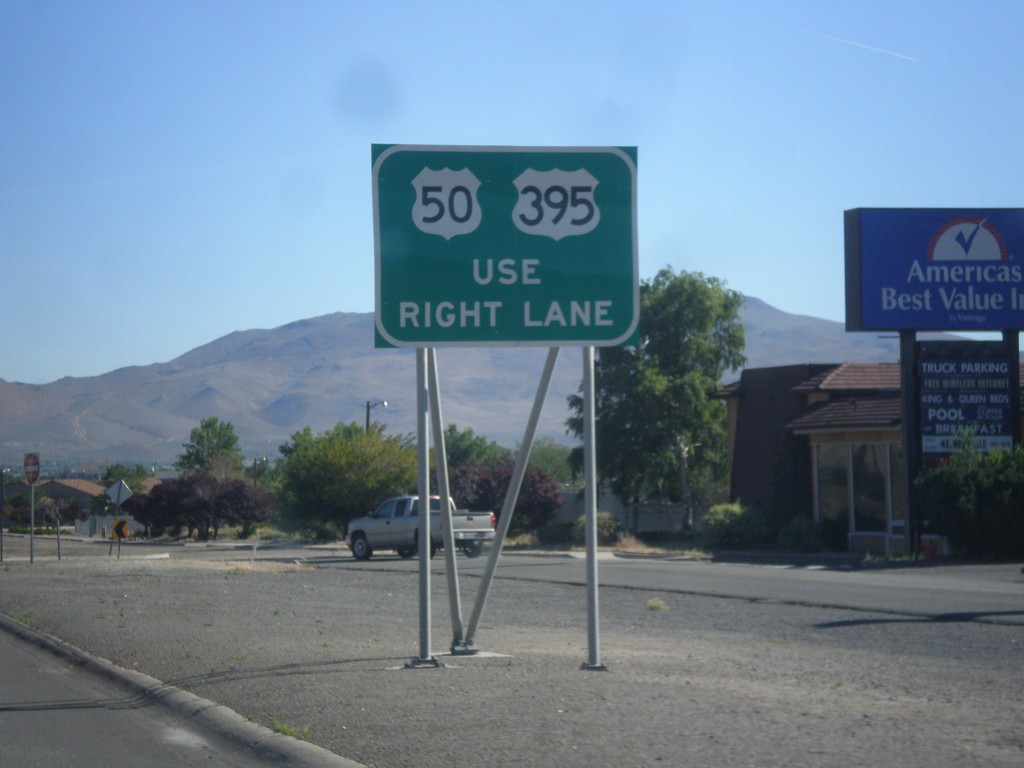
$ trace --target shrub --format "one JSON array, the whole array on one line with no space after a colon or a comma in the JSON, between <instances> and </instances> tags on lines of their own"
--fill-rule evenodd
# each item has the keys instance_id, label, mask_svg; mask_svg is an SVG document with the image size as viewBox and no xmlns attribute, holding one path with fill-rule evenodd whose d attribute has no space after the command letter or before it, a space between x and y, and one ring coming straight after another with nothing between
<instances>
[{"instance_id":1,"label":"shrub","mask_svg":"<svg viewBox=\"0 0 1024 768\"><path fill-rule=\"evenodd\" d=\"M510 461L500 461L493 465L468 465L457 468L451 475L451 492L453 497L470 509L492 511L500 517L505 498L514 469L514 463ZM554 519L564 500L558 486L541 471L531 467L526 470L509 527L509 535L515 536L538 530Z\"/></svg>"},{"instance_id":2,"label":"shrub","mask_svg":"<svg viewBox=\"0 0 1024 768\"><path fill-rule=\"evenodd\" d=\"M964 441L967 446L941 465L924 472L916 479L914 489L917 508L922 519L929 521L928 531L947 535L953 547L975 557L1003 559L1024 557L1024 451L1019 446L1012 451L1001 450L979 453L970 448L970 441Z\"/></svg>"},{"instance_id":3,"label":"shrub","mask_svg":"<svg viewBox=\"0 0 1024 768\"><path fill-rule=\"evenodd\" d=\"M598 512L596 521L597 525L597 545L608 546L614 545L617 541L622 528L612 514L607 512ZM573 542L579 544L584 544L586 540L586 516L580 516L573 525Z\"/></svg>"},{"instance_id":4,"label":"shrub","mask_svg":"<svg viewBox=\"0 0 1024 768\"><path fill-rule=\"evenodd\" d=\"M574 523L551 523L537 530L536 535L537 539L540 544L552 546L571 544L573 540L574 528Z\"/></svg>"},{"instance_id":5,"label":"shrub","mask_svg":"<svg viewBox=\"0 0 1024 768\"><path fill-rule=\"evenodd\" d=\"M768 529L763 513L752 507L747 507L738 502L713 505L702 520L701 540L704 545L712 547L744 547L763 543L768 535Z\"/></svg>"},{"instance_id":6,"label":"shrub","mask_svg":"<svg viewBox=\"0 0 1024 768\"><path fill-rule=\"evenodd\" d=\"M785 550L795 552L819 552L825 547L818 523L806 517L798 517L791 520L783 526L779 533L777 540L779 547Z\"/></svg>"}]
</instances>

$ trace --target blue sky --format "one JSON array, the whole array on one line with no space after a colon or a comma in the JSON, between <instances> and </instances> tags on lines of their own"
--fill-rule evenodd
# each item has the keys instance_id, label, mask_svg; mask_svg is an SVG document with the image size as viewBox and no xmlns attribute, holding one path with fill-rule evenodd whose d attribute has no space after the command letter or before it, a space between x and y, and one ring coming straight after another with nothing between
<instances>
[{"instance_id":1,"label":"blue sky","mask_svg":"<svg viewBox=\"0 0 1024 768\"><path fill-rule=\"evenodd\" d=\"M843 210L856 207L1021 207L1024 172L1023 2L974 2L578 2L574 1L434 2L125 2L0 0L0 379L38 383L168 360L235 330L266 328L337 311L369 312L375 309L370 148L372 143L638 147L640 277L650 278L664 265L714 276L785 311L836 320L844 319Z\"/></svg>"}]
</instances>

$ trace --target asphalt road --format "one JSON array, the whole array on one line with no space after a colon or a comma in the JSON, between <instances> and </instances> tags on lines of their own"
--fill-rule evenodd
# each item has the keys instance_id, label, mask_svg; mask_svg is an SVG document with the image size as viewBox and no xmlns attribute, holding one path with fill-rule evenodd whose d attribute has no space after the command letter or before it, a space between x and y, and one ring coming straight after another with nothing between
<instances>
[{"instance_id":1,"label":"asphalt road","mask_svg":"<svg viewBox=\"0 0 1024 768\"><path fill-rule=\"evenodd\" d=\"M0 758L5 766L24 768L28 766L93 766L107 768L176 768L214 764L228 768L265 768L268 764L341 768L343 761L241 721L229 712L191 696L163 688L154 680L141 680L139 675L130 676L140 685L124 685L121 673L89 664L80 653L47 643L42 646L31 633L9 625L0 634ZM208 727L203 720L220 721L220 727ZM196 710L207 710L204 719L194 717Z\"/></svg>"},{"instance_id":2,"label":"asphalt road","mask_svg":"<svg viewBox=\"0 0 1024 768\"><path fill-rule=\"evenodd\" d=\"M1024 628L1024 578L1020 564L845 572L642 560L602 560L600 602L603 673L579 668L588 655L583 562L562 558L504 557L478 638L485 655L443 658L444 668L407 669L418 648L417 562L380 558L358 564L342 552L309 549L264 551L126 547L121 561L106 557L107 546L70 544L61 563L37 540L37 563L20 561L9 540L7 559L0 571L0 611L37 631L231 709L260 725L288 724L315 745L370 766L579 766L873 766L881 762L904 766L1018 766L1024 762ZM451 631L444 576L435 571L432 592L434 649L443 652ZM472 605L483 560L459 559L465 612Z\"/></svg>"},{"instance_id":3,"label":"asphalt road","mask_svg":"<svg viewBox=\"0 0 1024 768\"><path fill-rule=\"evenodd\" d=\"M1024 575L1019 564L980 565L961 564L842 570L834 568L727 563L710 564L680 559L616 557L599 560L600 586L664 591L672 593L888 613L944 621L972 620L1024 625ZM505 558L501 578L579 584L586 584L580 559L520 557ZM459 563L467 574L481 570L480 560Z\"/></svg>"}]
</instances>

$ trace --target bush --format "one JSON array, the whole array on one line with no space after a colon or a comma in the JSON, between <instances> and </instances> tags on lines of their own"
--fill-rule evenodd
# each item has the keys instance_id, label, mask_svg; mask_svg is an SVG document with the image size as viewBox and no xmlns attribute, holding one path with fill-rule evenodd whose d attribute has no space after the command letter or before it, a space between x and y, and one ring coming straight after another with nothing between
<instances>
[{"instance_id":1,"label":"bush","mask_svg":"<svg viewBox=\"0 0 1024 768\"><path fill-rule=\"evenodd\" d=\"M610 546L616 544L622 530L621 526L611 513L605 512L598 512L596 521L597 525L597 544L603 546ZM586 544L586 516L580 516L573 525L573 541L577 544Z\"/></svg>"},{"instance_id":2,"label":"bush","mask_svg":"<svg viewBox=\"0 0 1024 768\"><path fill-rule=\"evenodd\" d=\"M970 447L970 441L964 440L966 447L940 466L924 472L916 479L914 489L917 508L922 519L929 521L927 531L946 535L953 547L975 557L1001 559L1016 559L1024 556L1024 452L1019 446L1012 451L998 450L980 454Z\"/></svg>"},{"instance_id":3,"label":"bush","mask_svg":"<svg viewBox=\"0 0 1024 768\"><path fill-rule=\"evenodd\" d=\"M549 546L568 545L573 542L574 527L574 523L551 523L537 530L536 535L538 543Z\"/></svg>"},{"instance_id":4,"label":"bush","mask_svg":"<svg viewBox=\"0 0 1024 768\"><path fill-rule=\"evenodd\" d=\"M702 544L712 547L745 547L764 543L769 531L763 513L752 507L747 507L738 502L713 505L702 520L701 539Z\"/></svg>"},{"instance_id":5,"label":"bush","mask_svg":"<svg viewBox=\"0 0 1024 768\"><path fill-rule=\"evenodd\" d=\"M782 527L776 541L781 549L793 552L819 552L825 547L818 523L809 518L805 517L798 517L791 520Z\"/></svg>"}]
</instances>

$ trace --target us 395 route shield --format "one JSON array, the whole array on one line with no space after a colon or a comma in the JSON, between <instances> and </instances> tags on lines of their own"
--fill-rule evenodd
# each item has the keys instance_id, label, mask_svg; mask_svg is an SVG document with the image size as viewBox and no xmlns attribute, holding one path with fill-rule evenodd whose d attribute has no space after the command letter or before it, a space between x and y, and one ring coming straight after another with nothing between
<instances>
[{"instance_id":1,"label":"us 395 route shield","mask_svg":"<svg viewBox=\"0 0 1024 768\"><path fill-rule=\"evenodd\" d=\"M377 345L413 347L475 345L611 346L624 343L633 335L639 314L636 203L636 148L452 147L446 146L372 145Z\"/></svg>"}]
</instances>

